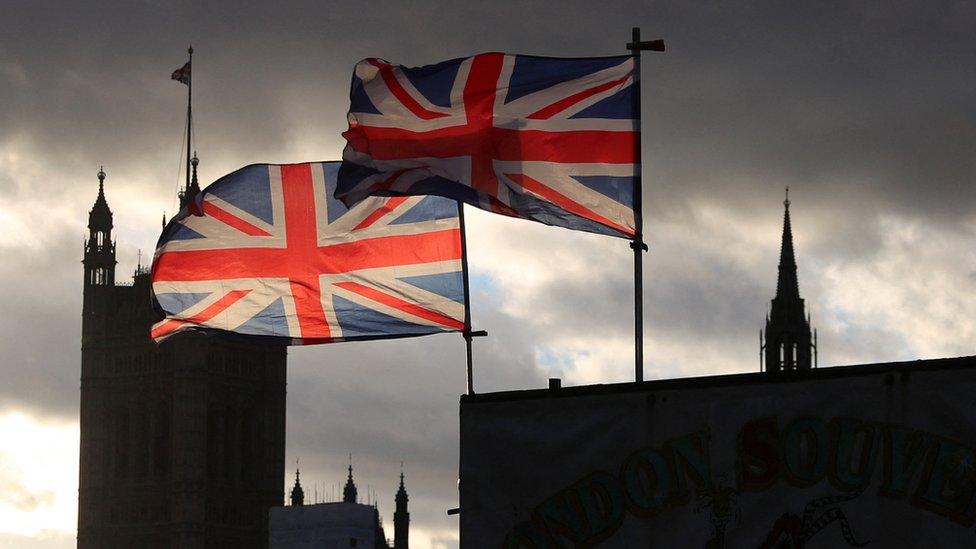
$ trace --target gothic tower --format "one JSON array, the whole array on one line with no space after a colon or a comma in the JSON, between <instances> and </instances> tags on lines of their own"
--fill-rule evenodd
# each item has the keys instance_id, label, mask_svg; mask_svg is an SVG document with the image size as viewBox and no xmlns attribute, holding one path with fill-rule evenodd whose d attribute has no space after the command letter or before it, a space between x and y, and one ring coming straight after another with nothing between
<instances>
[{"instance_id":1,"label":"gothic tower","mask_svg":"<svg viewBox=\"0 0 976 549\"><path fill-rule=\"evenodd\" d=\"M811 337L809 318L805 316L804 300L800 298L791 226L788 193L787 189L779 266L776 293L771 303L771 309L766 319L765 332L765 340L761 347L765 357L765 369L769 372L776 372L786 370L802 370L811 368L811 353L816 354L815 341Z\"/></svg>"},{"instance_id":2,"label":"gothic tower","mask_svg":"<svg viewBox=\"0 0 976 549\"><path fill-rule=\"evenodd\" d=\"M89 237L85 242L84 251L85 282L84 286L86 290L97 287L114 287L115 258L116 250L115 243L111 240L113 225L113 217L104 194L104 182L106 175L102 168L97 175L99 182L99 191L93 207L90 211L88 223Z\"/></svg>"},{"instance_id":3,"label":"gothic tower","mask_svg":"<svg viewBox=\"0 0 976 549\"><path fill-rule=\"evenodd\" d=\"M280 505L283 500L286 348L256 344L198 333L178 334L158 345L149 339L149 327L160 318L151 305L150 270L139 265L130 284L115 285L116 248L112 238L112 214L105 195L103 170L99 172L99 193L89 216L89 234L84 247L84 283L81 355L81 432L79 486L78 543L79 548L164 547L266 547L268 507Z\"/></svg>"},{"instance_id":4,"label":"gothic tower","mask_svg":"<svg viewBox=\"0 0 976 549\"><path fill-rule=\"evenodd\" d=\"M400 481L400 485L395 497L394 528L394 549L408 549L409 545L409 524L410 520L407 508L408 504L408 496L405 489L404 482L404 476L401 469Z\"/></svg>"}]
</instances>

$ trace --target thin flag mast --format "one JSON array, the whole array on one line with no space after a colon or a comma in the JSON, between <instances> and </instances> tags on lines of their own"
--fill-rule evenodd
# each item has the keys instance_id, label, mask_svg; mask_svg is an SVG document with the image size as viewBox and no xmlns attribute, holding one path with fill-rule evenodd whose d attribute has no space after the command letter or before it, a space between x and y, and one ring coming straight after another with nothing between
<instances>
[{"instance_id":1,"label":"thin flag mast","mask_svg":"<svg viewBox=\"0 0 976 549\"><path fill-rule=\"evenodd\" d=\"M187 112L187 135L186 164L185 166L186 170L185 189L188 193L191 182L191 158L192 110L192 61L193 49L191 45L188 50L189 59L187 65L189 69L187 76L188 97Z\"/></svg>"},{"instance_id":2,"label":"thin flag mast","mask_svg":"<svg viewBox=\"0 0 976 549\"><path fill-rule=\"evenodd\" d=\"M179 82L187 86L188 90L186 128L186 144L185 183L183 191L179 192L180 202L180 208L185 204L186 194L184 193L189 193L192 181L191 174L192 134L192 61L193 49L191 45L187 50L189 58L186 63L171 74L171 79Z\"/></svg>"},{"instance_id":3,"label":"thin flag mast","mask_svg":"<svg viewBox=\"0 0 976 549\"><path fill-rule=\"evenodd\" d=\"M464 313L464 327L461 335L465 341L466 353L466 366L467 394L474 394L473 385L472 342L473 338L487 336L487 330L472 331L470 304L470 289L467 254L466 232L463 203L458 202L459 225L461 241L461 254L463 285Z\"/></svg>"},{"instance_id":4,"label":"thin flag mast","mask_svg":"<svg viewBox=\"0 0 976 549\"><path fill-rule=\"evenodd\" d=\"M641 128L638 129L634 145L634 155L637 171L634 190L634 210L635 234L630 246L634 251L635 309L635 378L637 382L643 381L643 313L642 252L649 250L643 239L641 150ZM666 50L664 40L640 41L640 28L635 26L632 30L632 42L626 45L634 59L634 71L637 82L634 98L634 111L639 124L641 119L641 51L653 51L662 52Z\"/></svg>"}]
</instances>

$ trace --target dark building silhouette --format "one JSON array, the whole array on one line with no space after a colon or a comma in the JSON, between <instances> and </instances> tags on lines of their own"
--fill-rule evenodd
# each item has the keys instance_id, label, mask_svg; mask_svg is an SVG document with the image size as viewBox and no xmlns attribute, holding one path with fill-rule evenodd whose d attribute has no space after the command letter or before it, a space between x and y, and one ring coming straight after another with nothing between
<instances>
[{"instance_id":1,"label":"dark building silhouette","mask_svg":"<svg viewBox=\"0 0 976 549\"><path fill-rule=\"evenodd\" d=\"M300 472L296 467L296 472L295 483L290 494L290 502L292 506L299 506L304 505L304 491L300 483Z\"/></svg>"},{"instance_id":2,"label":"dark building silhouette","mask_svg":"<svg viewBox=\"0 0 976 549\"><path fill-rule=\"evenodd\" d=\"M303 547L363 547L371 549L408 549L409 515L407 509L408 498L401 469L399 488L396 497L396 510L394 516L394 542L391 546L386 538L382 520L374 503L360 503L350 463L341 501L305 503L298 470L296 469L295 483L291 491L291 505L272 508L269 514L269 544L272 549L289 549Z\"/></svg>"},{"instance_id":3,"label":"dark building silhouette","mask_svg":"<svg viewBox=\"0 0 976 549\"><path fill-rule=\"evenodd\" d=\"M348 467L348 475L346 483L343 489L343 503L357 503L358 496L357 495L358 491L353 479L351 457L350 458L350 463Z\"/></svg>"},{"instance_id":4,"label":"dark building silhouette","mask_svg":"<svg viewBox=\"0 0 976 549\"><path fill-rule=\"evenodd\" d=\"M811 336L809 317L805 313L804 300L800 297L791 226L788 192L787 187L787 196L784 202L784 218L776 294L771 303L770 311L766 319L765 330L761 334L761 362L764 355L766 371L773 372L811 369L811 358L816 358L816 338Z\"/></svg>"},{"instance_id":5,"label":"dark building silhouette","mask_svg":"<svg viewBox=\"0 0 976 549\"><path fill-rule=\"evenodd\" d=\"M403 472L401 470L399 487L395 497L394 528L394 549L408 549L409 545L409 527L408 496L405 489Z\"/></svg>"},{"instance_id":6,"label":"dark building silhouette","mask_svg":"<svg viewBox=\"0 0 976 549\"><path fill-rule=\"evenodd\" d=\"M196 333L177 334L158 346L148 338L151 324L160 319L151 306L149 269L139 265L130 284L115 284L116 246L112 236L113 223L104 188L105 172L99 171L99 192L89 216L89 236L84 245L84 284L82 328L80 476L79 487L78 546L83 548L182 547L266 547L268 509L281 503L283 496L285 412L286 349L280 346L258 345ZM184 204L198 192L195 157L193 183L179 196Z\"/></svg>"}]
</instances>

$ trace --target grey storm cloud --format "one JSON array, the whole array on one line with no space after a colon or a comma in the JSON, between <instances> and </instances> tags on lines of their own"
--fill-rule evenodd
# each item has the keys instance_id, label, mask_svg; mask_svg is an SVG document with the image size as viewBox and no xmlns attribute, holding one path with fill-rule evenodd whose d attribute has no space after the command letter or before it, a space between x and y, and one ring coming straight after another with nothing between
<instances>
[{"instance_id":1,"label":"grey storm cloud","mask_svg":"<svg viewBox=\"0 0 976 549\"><path fill-rule=\"evenodd\" d=\"M81 241L100 163L106 165L108 200L115 213L122 281L154 244L163 211L173 212L182 142L186 89L168 76L185 61L185 47L194 45L194 124L204 182L249 163L337 159L341 154L350 69L359 58L374 56L414 66L490 50L565 56L622 54L635 24L647 38L666 38L670 51L643 57L645 226L651 250L644 261L648 371L661 376L755 370L759 329L774 289L784 187L790 185L801 289L819 327L826 363L910 358L913 353L970 353L976 328L965 313L976 293L976 184L976 50L972 36L976 7L972 2L687 3L567 1L469 4L453 2L299 2L271 5L222 2L61 3L9 2L0 7L0 252L0 376L0 408L76 420L80 365ZM367 483L378 492L381 512L389 519L400 460L405 462L413 522L450 547L456 519L443 512L456 505L457 397L464 389L463 344L455 335L386 342L350 343L289 351L288 460L300 457L310 483L342 484L348 453L353 453L362 494ZM475 290L475 327L489 329L490 337L475 341L475 387L480 391L543 387L547 376L573 373L545 357L565 345L626 340L632 332L630 255L625 242L505 220L474 223L483 233L471 235Z\"/></svg>"}]
</instances>

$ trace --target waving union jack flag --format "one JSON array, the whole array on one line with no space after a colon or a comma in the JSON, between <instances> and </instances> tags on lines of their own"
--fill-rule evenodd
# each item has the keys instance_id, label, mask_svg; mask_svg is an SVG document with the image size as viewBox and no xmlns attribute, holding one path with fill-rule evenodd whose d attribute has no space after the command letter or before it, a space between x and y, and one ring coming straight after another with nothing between
<instances>
[{"instance_id":1,"label":"waving union jack flag","mask_svg":"<svg viewBox=\"0 0 976 549\"><path fill-rule=\"evenodd\" d=\"M152 273L152 291L167 317L152 328L152 337L158 341L178 331L193 328L214 328L243 334L285 338L294 343L321 343L354 339L398 337L462 330L464 314L460 238L456 203L440 197L372 197L349 209L333 198L338 162L283 165L251 165L225 176L207 188L197 200L197 216L185 210L168 224L157 247Z\"/></svg>"},{"instance_id":2,"label":"waving union jack flag","mask_svg":"<svg viewBox=\"0 0 976 549\"><path fill-rule=\"evenodd\" d=\"M350 205L370 195L442 195L492 211L574 229L625 237L635 235L633 196L639 168L634 149L639 125L635 97L635 63L631 56L567 59L488 53L418 68L408 68L371 58L358 63L353 77L347 139L336 197Z\"/></svg>"}]
</instances>

